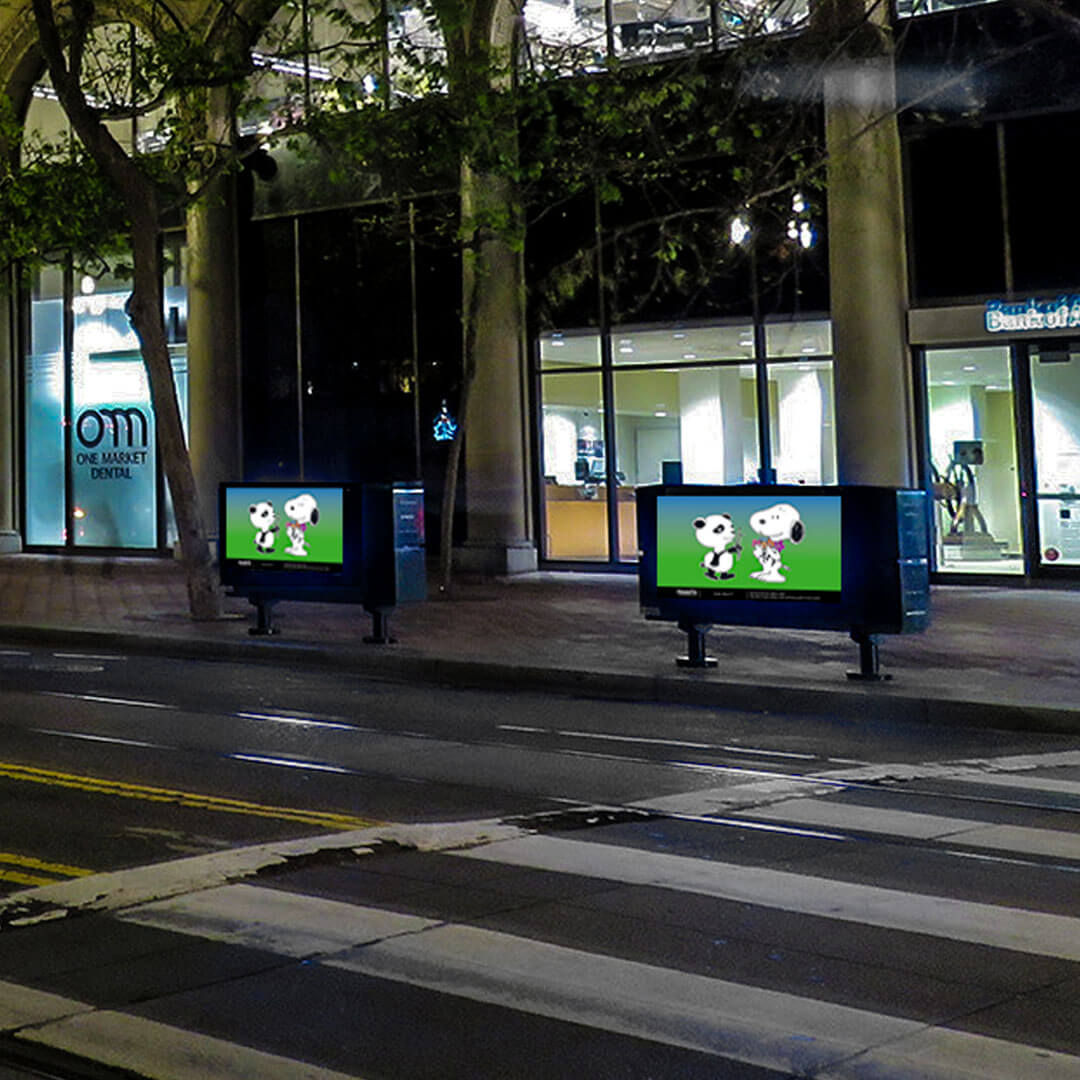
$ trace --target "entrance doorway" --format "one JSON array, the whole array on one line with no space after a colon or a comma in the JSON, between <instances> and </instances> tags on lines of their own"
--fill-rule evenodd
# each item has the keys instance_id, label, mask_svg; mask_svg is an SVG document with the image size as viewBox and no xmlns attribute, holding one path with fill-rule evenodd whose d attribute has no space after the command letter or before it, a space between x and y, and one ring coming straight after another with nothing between
<instances>
[{"instance_id":1,"label":"entrance doorway","mask_svg":"<svg viewBox=\"0 0 1080 1080\"><path fill-rule=\"evenodd\" d=\"M1040 567L1069 566L1080 567L1080 342L1044 342L1027 347L1031 386L1036 514L1038 533L1038 563Z\"/></svg>"},{"instance_id":2,"label":"entrance doorway","mask_svg":"<svg viewBox=\"0 0 1080 1080\"><path fill-rule=\"evenodd\" d=\"M928 479L933 491L934 569L944 573L1030 576L1054 574L1054 568L1080 567L1080 343L1042 342L1021 344L928 349L925 353Z\"/></svg>"}]
</instances>

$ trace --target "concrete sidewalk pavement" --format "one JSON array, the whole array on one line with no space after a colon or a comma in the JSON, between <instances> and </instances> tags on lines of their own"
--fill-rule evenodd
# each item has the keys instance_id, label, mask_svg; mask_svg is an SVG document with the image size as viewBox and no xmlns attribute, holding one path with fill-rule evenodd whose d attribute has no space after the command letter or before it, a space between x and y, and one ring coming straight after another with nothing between
<instances>
[{"instance_id":1,"label":"concrete sidewalk pavement","mask_svg":"<svg viewBox=\"0 0 1080 1080\"><path fill-rule=\"evenodd\" d=\"M284 602L274 609L279 636L264 639L248 634L255 610L245 599L228 599L229 619L201 624L189 619L182 569L172 560L24 555L0 556L0 637L26 642L212 658L330 666L380 678L712 705L754 710L895 716L926 721L1072 732L1080 730L1080 590L963 586L934 587L931 626L924 634L882 638L881 658L889 683L849 682L845 673L858 667L857 647L842 633L731 627L711 630L707 643L719 666L705 671L676 668L675 656L686 651L686 637L672 624L645 621L638 609L636 576L623 574L545 572L504 579L460 579L451 597L399 608L389 620L396 645L364 644L372 620L356 605Z\"/></svg>"}]
</instances>

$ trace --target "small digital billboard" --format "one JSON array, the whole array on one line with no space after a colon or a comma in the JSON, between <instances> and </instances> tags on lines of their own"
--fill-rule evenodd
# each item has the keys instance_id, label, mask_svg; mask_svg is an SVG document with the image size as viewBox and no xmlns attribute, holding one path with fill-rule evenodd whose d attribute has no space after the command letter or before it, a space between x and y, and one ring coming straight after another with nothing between
<instances>
[{"instance_id":1,"label":"small digital billboard","mask_svg":"<svg viewBox=\"0 0 1080 1080\"><path fill-rule=\"evenodd\" d=\"M705 490L692 494L682 492L656 496L656 585L659 595L691 597L785 599L840 602L843 582L842 499L838 493L737 493Z\"/></svg>"},{"instance_id":2,"label":"small digital billboard","mask_svg":"<svg viewBox=\"0 0 1080 1080\"><path fill-rule=\"evenodd\" d=\"M221 560L243 568L295 571L341 572L344 567L346 543L345 490L342 485L306 484L228 484L222 489Z\"/></svg>"}]
</instances>

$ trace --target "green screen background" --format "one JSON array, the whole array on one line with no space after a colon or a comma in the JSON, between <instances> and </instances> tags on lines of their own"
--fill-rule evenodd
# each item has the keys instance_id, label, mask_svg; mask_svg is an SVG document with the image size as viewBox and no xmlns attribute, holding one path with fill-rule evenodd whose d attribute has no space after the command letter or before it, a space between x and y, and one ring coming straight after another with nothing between
<instances>
[{"instance_id":1,"label":"green screen background","mask_svg":"<svg viewBox=\"0 0 1080 1080\"><path fill-rule=\"evenodd\" d=\"M226 489L224 536L224 556L230 559L249 559L260 562L292 563L298 566L311 563L343 564L344 541L343 489L298 485L294 487L262 487L253 485ZM302 493L311 494L316 500L319 512L318 524L309 525L305 533L308 554L303 557L288 554L289 540L286 533L287 520L283 504ZM273 552L261 553L255 546L256 529L250 523L249 506L263 500L272 502L277 518L278 529Z\"/></svg>"},{"instance_id":2,"label":"green screen background","mask_svg":"<svg viewBox=\"0 0 1080 1080\"><path fill-rule=\"evenodd\" d=\"M759 494L730 496L662 495L657 497L657 585L661 587L836 592L841 590L841 496L772 496ZM785 543L781 561L790 569L780 571L787 580L783 583L762 582L749 576L762 568L752 551L753 540L760 539L750 526L750 515L778 503L788 503L797 509L805 529L804 539L798 543ZM720 513L729 513L739 533L743 549L733 568L735 578L723 581L708 579L700 565L708 549L699 543L692 523L697 518Z\"/></svg>"}]
</instances>

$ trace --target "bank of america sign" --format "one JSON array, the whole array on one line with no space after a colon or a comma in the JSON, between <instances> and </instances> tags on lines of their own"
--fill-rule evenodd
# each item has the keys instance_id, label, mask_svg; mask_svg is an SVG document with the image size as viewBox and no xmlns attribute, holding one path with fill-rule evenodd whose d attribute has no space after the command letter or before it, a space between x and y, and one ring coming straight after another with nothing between
<instances>
[{"instance_id":1,"label":"bank of america sign","mask_svg":"<svg viewBox=\"0 0 1080 1080\"><path fill-rule=\"evenodd\" d=\"M1080 328L1080 294L1063 294L1051 300L1030 299L1023 301L990 300L985 304L985 329L991 333L1009 332L1010 333Z\"/></svg>"}]
</instances>

